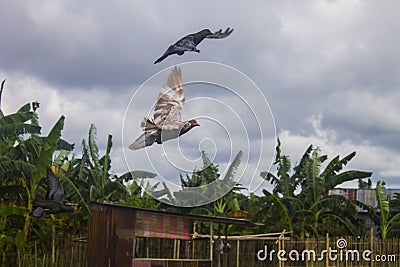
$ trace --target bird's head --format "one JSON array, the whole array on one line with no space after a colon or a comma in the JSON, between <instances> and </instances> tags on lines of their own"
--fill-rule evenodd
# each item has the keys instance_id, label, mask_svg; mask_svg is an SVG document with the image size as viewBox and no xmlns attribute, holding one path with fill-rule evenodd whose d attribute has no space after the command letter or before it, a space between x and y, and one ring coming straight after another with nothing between
<instances>
[{"instance_id":1,"label":"bird's head","mask_svg":"<svg viewBox=\"0 0 400 267\"><path fill-rule=\"evenodd\" d=\"M187 132L193 128L193 127L200 126L200 125L195 119L191 119L193 120L186 121L183 126L180 132L180 134L183 134Z\"/></svg>"},{"instance_id":2,"label":"bird's head","mask_svg":"<svg viewBox=\"0 0 400 267\"><path fill-rule=\"evenodd\" d=\"M185 126L190 127L192 128L196 126L200 126L200 124L194 119L190 120L185 123Z\"/></svg>"}]
</instances>

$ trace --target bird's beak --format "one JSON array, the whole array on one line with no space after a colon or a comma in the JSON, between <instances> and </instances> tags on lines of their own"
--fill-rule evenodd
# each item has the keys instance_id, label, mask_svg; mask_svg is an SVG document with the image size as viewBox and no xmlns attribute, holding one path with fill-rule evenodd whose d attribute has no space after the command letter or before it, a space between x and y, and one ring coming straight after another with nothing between
<instances>
[{"instance_id":1,"label":"bird's beak","mask_svg":"<svg viewBox=\"0 0 400 267\"><path fill-rule=\"evenodd\" d=\"M197 122L193 124L195 125L193 126L199 126L201 125Z\"/></svg>"}]
</instances>

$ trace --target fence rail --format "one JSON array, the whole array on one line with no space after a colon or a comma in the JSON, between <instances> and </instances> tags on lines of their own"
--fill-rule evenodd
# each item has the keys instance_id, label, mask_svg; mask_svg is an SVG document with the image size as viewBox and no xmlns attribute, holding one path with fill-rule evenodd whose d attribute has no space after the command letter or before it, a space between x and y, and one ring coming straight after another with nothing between
<instances>
[{"instance_id":1,"label":"fence rail","mask_svg":"<svg viewBox=\"0 0 400 267\"><path fill-rule=\"evenodd\" d=\"M305 240L296 240L292 239L288 240L243 240L227 241L230 247L229 252L214 256L214 266L234 266L239 267L250 266L254 267L263 266L277 266L281 267L288 266L324 267L337 266L359 266L378 267L383 266L391 267L400 267L400 239L395 238L384 241L367 237L366 238L348 237L339 237L331 238L327 236L324 238L309 238ZM220 260L220 265L217 264Z\"/></svg>"},{"instance_id":2,"label":"fence rail","mask_svg":"<svg viewBox=\"0 0 400 267\"><path fill-rule=\"evenodd\" d=\"M327 236L322 238L310 238L303 240L296 240L288 238L280 239L235 239L222 239L227 249L217 249L220 240L215 240L213 246L213 266L228 267L246 267L271 266L288 267L296 266L317 267L338 266L400 267L400 238L392 238L385 241L368 237L363 238L353 237L331 237ZM144 238L136 241L139 246L135 250L135 257L140 258L200 259L209 259L210 245L209 239L195 239L190 241L166 239ZM20 266L49 266L68 267L73 266L86 267L87 243L81 242L75 237L66 236L56 241L55 251L45 251L40 253L21 255ZM5 257L14 257L10 254L0 255L1 263L5 262ZM38 252L40 244L36 244ZM19 266L16 261L14 266ZM0 266L11 266L7 265L1 264Z\"/></svg>"}]
</instances>

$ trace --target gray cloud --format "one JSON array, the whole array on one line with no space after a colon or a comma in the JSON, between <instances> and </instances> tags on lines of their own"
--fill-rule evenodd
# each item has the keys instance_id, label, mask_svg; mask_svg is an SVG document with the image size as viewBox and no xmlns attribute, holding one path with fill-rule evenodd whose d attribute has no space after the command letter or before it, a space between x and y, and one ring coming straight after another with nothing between
<instances>
[{"instance_id":1,"label":"gray cloud","mask_svg":"<svg viewBox=\"0 0 400 267\"><path fill-rule=\"evenodd\" d=\"M278 132L287 154L301 155L310 143L321 146L333 154L345 154L357 149L358 155L354 166L375 172L374 179L384 178L396 185L394 178L399 175L399 121L400 49L400 37L398 33L400 3L396 1L309 1L299 4L288 1L274 2L257 1L244 4L226 1L198 4L181 1L113 1L80 1L9 1L0 3L0 78L7 78L2 107L6 112L12 112L25 102L38 100L42 103L39 113L46 130L63 114L67 117L64 133L66 139L79 144L82 138L86 138L90 123L95 123L98 129L100 145L104 147L108 132L114 135L113 169L122 172L126 170L121 142L132 141L140 132L139 121L152 106L163 83L162 77L145 92L128 117L129 136L122 137L122 124L129 100L143 82L157 72L172 65L193 60L211 60L229 65L248 75L259 87L271 106ZM215 30L227 27L236 29L232 35L222 40L206 40L199 45L200 53L187 53L182 56L171 56L161 63L153 66L154 60L161 55L168 46L184 35L205 28ZM257 132L247 109L221 91L199 90L195 86L187 92L188 98L205 96L225 101L233 106L245 122L251 138L257 138ZM217 130L201 128L182 139L182 145L191 157L196 155L198 148L191 147L190 139L200 140L205 135L223 139ZM229 126L232 136L240 138L239 128L229 124L231 118L226 109L217 119ZM208 112L200 105L184 107L184 118ZM243 85L240 92L242 96L253 101L258 98ZM137 167L148 168L141 160L142 153L130 156ZM224 147L216 159L225 165L229 154ZM183 70L184 80L201 75ZM234 77L224 77L229 83L238 84ZM255 114L263 113L263 107L253 107ZM377 155L390 155L382 161ZM257 167L253 160L247 164ZM261 140L252 140L252 146Z\"/></svg>"}]
</instances>

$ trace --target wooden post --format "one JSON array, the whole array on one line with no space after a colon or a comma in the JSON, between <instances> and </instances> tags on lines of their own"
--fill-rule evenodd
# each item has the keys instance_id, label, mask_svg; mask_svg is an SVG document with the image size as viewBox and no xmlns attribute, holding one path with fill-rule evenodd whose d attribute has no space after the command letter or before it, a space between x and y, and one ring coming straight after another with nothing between
<instances>
[{"instance_id":1,"label":"wooden post","mask_svg":"<svg viewBox=\"0 0 400 267\"><path fill-rule=\"evenodd\" d=\"M55 266L55 225L53 222L52 227L52 256L51 260L52 266Z\"/></svg>"},{"instance_id":2,"label":"wooden post","mask_svg":"<svg viewBox=\"0 0 400 267\"><path fill-rule=\"evenodd\" d=\"M283 241L282 236L284 232L284 230L281 235L278 238L278 250L284 250L284 239ZM279 260L279 267L284 267L284 262L283 260Z\"/></svg>"},{"instance_id":3,"label":"wooden post","mask_svg":"<svg viewBox=\"0 0 400 267\"><path fill-rule=\"evenodd\" d=\"M35 267L39 267L38 266L37 257L38 259L37 250L37 243L36 241L34 246L35 250ZM5 254L4 252L3 256Z\"/></svg>"},{"instance_id":4,"label":"wooden post","mask_svg":"<svg viewBox=\"0 0 400 267\"><path fill-rule=\"evenodd\" d=\"M180 246L181 240L178 239L177 242L177 259L181 258L180 257Z\"/></svg>"},{"instance_id":5,"label":"wooden post","mask_svg":"<svg viewBox=\"0 0 400 267\"><path fill-rule=\"evenodd\" d=\"M329 241L330 243L329 239L329 235L330 234L326 233L326 248L325 248L328 253L329 249ZM329 255L328 257L326 252L325 257L325 266L328 267L329 267Z\"/></svg>"},{"instance_id":6,"label":"wooden post","mask_svg":"<svg viewBox=\"0 0 400 267\"><path fill-rule=\"evenodd\" d=\"M236 267L241 267L239 266L240 258L240 241L238 238L237 242L236 257Z\"/></svg>"},{"instance_id":7,"label":"wooden post","mask_svg":"<svg viewBox=\"0 0 400 267\"><path fill-rule=\"evenodd\" d=\"M282 248L280 249L285 250L285 241L286 240L282 239ZM285 261L282 261L282 267L284 267L285 263Z\"/></svg>"},{"instance_id":8,"label":"wooden post","mask_svg":"<svg viewBox=\"0 0 400 267\"><path fill-rule=\"evenodd\" d=\"M221 231L220 227L220 223L218 223L218 240L219 244L215 244L217 245L218 257L218 267L221 267L221 251L219 249L221 248L220 243L221 241L222 243L222 240L220 236L220 231Z\"/></svg>"},{"instance_id":9,"label":"wooden post","mask_svg":"<svg viewBox=\"0 0 400 267\"><path fill-rule=\"evenodd\" d=\"M146 236L145 240L146 252L146 258L149 258L149 248L148 243L148 239Z\"/></svg>"},{"instance_id":10,"label":"wooden post","mask_svg":"<svg viewBox=\"0 0 400 267\"><path fill-rule=\"evenodd\" d=\"M192 255L191 259L195 259L195 239L192 239Z\"/></svg>"},{"instance_id":11,"label":"wooden post","mask_svg":"<svg viewBox=\"0 0 400 267\"><path fill-rule=\"evenodd\" d=\"M132 252L132 255L133 261L136 257L136 231L135 229L133 236ZM134 213L134 218L133 216L134 222L134 224L132 225L136 225L136 210Z\"/></svg>"},{"instance_id":12,"label":"wooden post","mask_svg":"<svg viewBox=\"0 0 400 267\"><path fill-rule=\"evenodd\" d=\"M308 252L309 246L308 247L309 244L308 243L309 241L307 236L305 243L305 248ZM306 265L304 266L308 267L309 265L308 258L308 256L306 260L305 258L305 263Z\"/></svg>"},{"instance_id":13,"label":"wooden post","mask_svg":"<svg viewBox=\"0 0 400 267\"><path fill-rule=\"evenodd\" d=\"M210 222L210 253L211 267L213 266L213 224L211 220Z\"/></svg>"},{"instance_id":14,"label":"wooden post","mask_svg":"<svg viewBox=\"0 0 400 267\"><path fill-rule=\"evenodd\" d=\"M132 250L134 251L132 251L133 259L137 258L136 257L136 238L134 235L133 242L133 246Z\"/></svg>"},{"instance_id":15,"label":"wooden post","mask_svg":"<svg viewBox=\"0 0 400 267\"><path fill-rule=\"evenodd\" d=\"M279 237L278 242L278 250L284 250L284 240L282 238L282 233ZM284 267L284 262L283 260L279 260L279 267Z\"/></svg>"},{"instance_id":16,"label":"wooden post","mask_svg":"<svg viewBox=\"0 0 400 267\"><path fill-rule=\"evenodd\" d=\"M228 245L228 224L225 224L225 246L229 246ZM225 253L225 266L228 267L229 267L229 263L228 252L227 247Z\"/></svg>"},{"instance_id":17,"label":"wooden post","mask_svg":"<svg viewBox=\"0 0 400 267\"><path fill-rule=\"evenodd\" d=\"M373 246L374 242L374 234L373 227L371 227L370 230L370 249L372 253L371 256L371 258L372 259L375 257L374 248ZM373 263L373 261L371 260L370 263L370 265L371 267L374 266Z\"/></svg>"},{"instance_id":18,"label":"wooden post","mask_svg":"<svg viewBox=\"0 0 400 267\"><path fill-rule=\"evenodd\" d=\"M281 250L281 240L279 236L277 242L278 240L278 251ZM282 262L279 258L278 261L279 259L279 265L277 266L282 267Z\"/></svg>"},{"instance_id":19,"label":"wooden post","mask_svg":"<svg viewBox=\"0 0 400 267\"><path fill-rule=\"evenodd\" d=\"M196 233L197 229L197 225L194 221L193 225L193 229L192 244L192 255L191 259L195 259L194 255L195 251L195 238L194 238L197 232ZM190 253L190 249L189 247L188 252L189 255ZM190 258L190 255L189 256L188 258Z\"/></svg>"},{"instance_id":20,"label":"wooden post","mask_svg":"<svg viewBox=\"0 0 400 267\"><path fill-rule=\"evenodd\" d=\"M174 239L173 248L173 259L176 259L177 247L177 241L178 240Z\"/></svg>"},{"instance_id":21,"label":"wooden post","mask_svg":"<svg viewBox=\"0 0 400 267\"><path fill-rule=\"evenodd\" d=\"M75 257L75 247L76 246L72 245L71 248L70 262L70 266L73 266L73 264ZM71 235L69 239L70 239L69 243L70 241L73 245L72 240L72 236Z\"/></svg>"}]
</instances>

